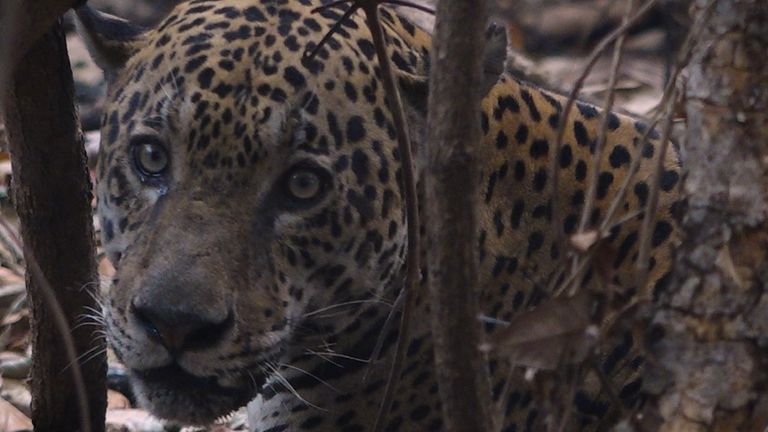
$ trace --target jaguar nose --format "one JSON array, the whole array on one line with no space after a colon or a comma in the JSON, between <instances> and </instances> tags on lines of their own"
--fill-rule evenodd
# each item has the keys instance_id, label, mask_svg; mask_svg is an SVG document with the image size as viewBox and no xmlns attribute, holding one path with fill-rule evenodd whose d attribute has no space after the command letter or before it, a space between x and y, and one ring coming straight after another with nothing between
<instances>
[{"instance_id":1,"label":"jaguar nose","mask_svg":"<svg viewBox=\"0 0 768 432\"><path fill-rule=\"evenodd\" d=\"M234 325L234 314L232 310L222 319L217 319L170 306L160 306L138 305L134 303L131 307L131 311L139 325L147 335L151 339L165 347L172 354L178 354L184 351L198 350L211 347L218 343Z\"/></svg>"}]
</instances>

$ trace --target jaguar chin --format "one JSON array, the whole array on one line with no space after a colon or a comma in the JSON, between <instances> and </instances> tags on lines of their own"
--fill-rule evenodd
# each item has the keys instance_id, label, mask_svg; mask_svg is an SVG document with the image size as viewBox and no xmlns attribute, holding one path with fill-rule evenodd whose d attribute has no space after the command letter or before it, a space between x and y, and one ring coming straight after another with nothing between
<instances>
[{"instance_id":1,"label":"jaguar chin","mask_svg":"<svg viewBox=\"0 0 768 432\"><path fill-rule=\"evenodd\" d=\"M260 387L264 384L266 377L262 375L255 376L250 374L225 380L232 386L223 383L222 379L215 377L201 377L193 375L175 363L167 366L145 370L131 370L131 377L134 390L140 405L147 408L156 415L162 418L187 424L208 424L243 406L256 395Z\"/></svg>"}]
</instances>

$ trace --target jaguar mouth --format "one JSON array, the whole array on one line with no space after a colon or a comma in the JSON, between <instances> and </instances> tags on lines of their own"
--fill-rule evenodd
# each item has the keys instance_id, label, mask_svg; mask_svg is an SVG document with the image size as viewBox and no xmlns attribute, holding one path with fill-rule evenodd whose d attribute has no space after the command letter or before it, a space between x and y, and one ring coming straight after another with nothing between
<instances>
[{"instance_id":1,"label":"jaguar mouth","mask_svg":"<svg viewBox=\"0 0 768 432\"><path fill-rule=\"evenodd\" d=\"M221 385L216 377L199 377L188 372L175 363L170 365L153 369L132 371L133 387L140 404L158 417L186 424L207 424L245 405L253 398L267 378L263 376L243 377L241 386L227 387Z\"/></svg>"}]
</instances>

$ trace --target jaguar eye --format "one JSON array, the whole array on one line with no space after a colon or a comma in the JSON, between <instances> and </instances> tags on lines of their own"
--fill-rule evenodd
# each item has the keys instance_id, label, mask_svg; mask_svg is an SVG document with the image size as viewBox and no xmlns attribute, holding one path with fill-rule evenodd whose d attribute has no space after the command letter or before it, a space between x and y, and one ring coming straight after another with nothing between
<instances>
[{"instance_id":1,"label":"jaguar eye","mask_svg":"<svg viewBox=\"0 0 768 432\"><path fill-rule=\"evenodd\" d=\"M138 170L144 175L151 177L157 177L165 172L169 164L169 157L165 148L158 143L152 142L143 142L133 146L133 154L134 162Z\"/></svg>"},{"instance_id":2,"label":"jaguar eye","mask_svg":"<svg viewBox=\"0 0 768 432\"><path fill-rule=\"evenodd\" d=\"M288 176L287 183L287 187L288 191L295 199L306 200L316 197L321 192L323 185L320 176L315 172L309 169L296 169Z\"/></svg>"}]
</instances>

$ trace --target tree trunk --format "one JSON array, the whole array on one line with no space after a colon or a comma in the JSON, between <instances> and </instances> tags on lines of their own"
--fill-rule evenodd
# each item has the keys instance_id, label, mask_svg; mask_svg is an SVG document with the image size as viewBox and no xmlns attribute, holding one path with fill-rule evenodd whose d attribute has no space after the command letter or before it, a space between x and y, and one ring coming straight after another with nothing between
<instances>
[{"instance_id":1,"label":"tree trunk","mask_svg":"<svg viewBox=\"0 0 768 432\"><path fill-rule=\"evenodd\" d=\"M478 178L475 163L475 149L481 139L479 117L482 69L483 35L487 18L487 3L480 0L453 0L439 2L438 7L429 104L427 164L425 170L427 235L429 239L428 261L432 327L435 343L435 359L446 431L490 431L489 399L490 393L486 366L479 350L481 327L477 319L478 309L477 291L478 281L476 249Z\"/></svg>"},{"instance_id":2,"label":"tree trunk","mask_svg":"<svg viewBox=\"0 0 768 432\"><path fill-rule=\"evenodd\" d=\"M27 287L32 316L32 416L36 431L71 431L78 430L103 431L106 400L105 375L106 371L105 342L92 322L80 325L90 310L97 309L98 282L95 259L91 207L91 184L73 99L74 88L62 26L59 21L53 29L38 40L19 62L4 105L13 166L13 199L20 218L27 270ZM74 378L80 371L81 379ZM81 419L83 413L90 418Z\"/></svg>"},{"instance_id":3,"label":"tree trunk","mask_svg":"<svg viewBox=\"0 0 768 432\"><path fill-rule=\"evenodd\" d=\"M683 220L684 243L678 250L675 270L676 282L668 292L661 293L651 333L657 336L649 343L653 360L649 362L648 381L657 392L649 409L659 411L662 431L764 431L768 423L768 375L766 349L768 345L768 119L768 3L764 0L718 0L693 54L686 91L688 126L684 165L689 173L683 186L688 205ZM700 12L709 1L697 0L694 7Z\"/></svg>"},{"instance_id":4,"label":"tree trunk","mask_svg":"<svg viewBox=\"0 0 768 432\"><path fill-rule=\"evenodd\" d=\"M0 4L0 27L2 31L2 40L0 40L0 63L9 73L12 68L8 65L15 65L21 57L55 22L60 16L76 5L83 4L86 0L37 0L33 1L17 0L3 0Z\"/></svg>"}]
</instances>

